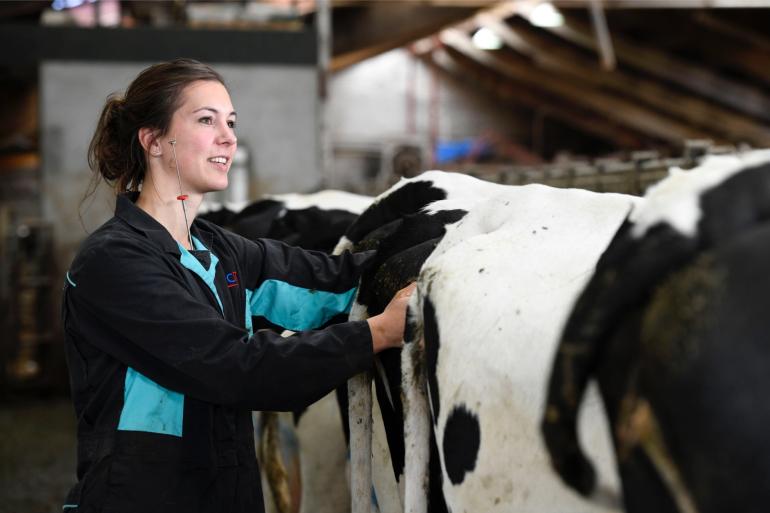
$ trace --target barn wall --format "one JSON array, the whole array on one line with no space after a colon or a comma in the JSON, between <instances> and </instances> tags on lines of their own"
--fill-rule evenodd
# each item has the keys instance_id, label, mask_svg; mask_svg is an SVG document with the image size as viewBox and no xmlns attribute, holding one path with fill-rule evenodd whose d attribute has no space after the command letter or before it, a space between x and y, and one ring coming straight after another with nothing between
<instances>
[{"instance_id":1,"label":"barn wall","mask_svg":"<svg viewBox=\"0 0 770 513\"><path fill-rule=\"evenodd\" d=\"M373 173L372 168L378 165L373 161L375 152L380 148L387 159L389 147L402 143L411 143L421 146L425 152L423 169L430 167L430 111L432 82L431 68L404 49L396 49L365 61L336 73L332 79L329 106L330 129L334 155L331 177L332 186L360 188L362 174ZM526 140L530 131L530 117L521 111L512 112L510 108L503 108L489 97L449 78L443 74L438 74L438 138L443 140L473 137L492 131L514 140ZM409 132L408 96L412 90L414 95L414 132Z\"/></svg>"}]
</instances>

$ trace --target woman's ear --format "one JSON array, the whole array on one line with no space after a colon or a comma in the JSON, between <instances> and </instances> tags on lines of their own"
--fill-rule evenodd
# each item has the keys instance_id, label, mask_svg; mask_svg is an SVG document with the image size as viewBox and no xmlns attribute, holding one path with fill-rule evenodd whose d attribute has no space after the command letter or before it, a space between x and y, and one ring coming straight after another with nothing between
<instances>
[{"instance_id":1,"label":"woman's ear","mask_svg":"<svg viewBox=\"0 0 770 513\"><path fill-rule=\"evenodd\" d=\"M162 149L161 142L159 138L159 133L157 129L152 129L147 127L139 128L138 137L139 141L145 151L152 156L162 156Z\"/></svg>"}]
</instances>

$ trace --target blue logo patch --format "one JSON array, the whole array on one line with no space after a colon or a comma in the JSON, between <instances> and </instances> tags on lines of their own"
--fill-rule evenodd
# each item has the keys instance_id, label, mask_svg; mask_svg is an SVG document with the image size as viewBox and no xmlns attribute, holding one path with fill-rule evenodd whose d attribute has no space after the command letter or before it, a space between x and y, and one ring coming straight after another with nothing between
<instances>
[{"instance_id":1,"label":"blue logo patch","mask_svg":"<svg viewBox=\"0 0 770 513\"><path fill-rule=\"evenodd\" d=\"M236 271L226 274L227 287L230 288L234 287L239 285L239 281L238 278L237 273Z\"/></svg>"}]
</instances>

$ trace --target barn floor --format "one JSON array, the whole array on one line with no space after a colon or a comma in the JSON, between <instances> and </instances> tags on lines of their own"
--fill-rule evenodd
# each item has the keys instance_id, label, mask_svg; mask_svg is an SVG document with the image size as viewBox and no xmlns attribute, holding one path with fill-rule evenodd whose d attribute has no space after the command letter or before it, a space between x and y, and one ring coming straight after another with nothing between
<instances>
[{"instance_id":1,"label":"barn floor","mask_svg":"<svg viewBox=\"0 0 770 513\"><path fill-rule=\"evenodd\" d=\"M0 513L59 513L67 492L75 480L75 420L72 406L68 398L49 399L16 399L0 403Z\"/></svg>"}]
</instances>

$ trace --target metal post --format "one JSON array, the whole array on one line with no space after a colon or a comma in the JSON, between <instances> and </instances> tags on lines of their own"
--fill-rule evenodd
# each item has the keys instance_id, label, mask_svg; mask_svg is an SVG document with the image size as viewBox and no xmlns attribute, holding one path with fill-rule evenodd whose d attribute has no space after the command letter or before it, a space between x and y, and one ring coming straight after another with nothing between
<instances>
[{"instance_id":1,"label":"metal post","mask_svg":"<svg viewBox=\"0 0 770 513\"><path fill-rule=\"evenodd\" d=\"M318 141L319 145L318 154L318 160L322 187L329 187L331 175L331 153L332 148L328 107L330 71L330 64L332 44L332 32L331 9L329 0L316 0L316 20L318 63Z\"/></svg>"}]
</instances>

